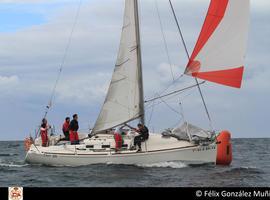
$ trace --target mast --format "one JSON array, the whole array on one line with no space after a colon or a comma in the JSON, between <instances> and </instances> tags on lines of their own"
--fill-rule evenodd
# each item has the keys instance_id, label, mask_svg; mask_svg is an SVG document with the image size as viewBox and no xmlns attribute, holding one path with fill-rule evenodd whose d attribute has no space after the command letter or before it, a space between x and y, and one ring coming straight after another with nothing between
<instances>
[{"instance_id":1,"label":"mast","mask_svg":"<svg viewBox=\"0 0 270 200\"><path fill-rule=\"evenodd\" d=\"M144 124L145 122L143 79L142 67L140 38L138 0L125 0L124 20L123 21L122 31L119 49L114 71L112 77L108 92L98 118L93 129L93 133L98 133L125 124L134 120L140 119L140 122Z\"/></svg>"},{"instance_id":2,"label":"mast","mask_svg":"<svg viewBox=\"0 0 270 200\"><path fill-rule=\"evenodd\" d=\"M138 6L138 0L134 0L134 5L135 23L136 34L137 46L137 50L138 68L138 72L139 86L139 90L140 102L139 107L140 105L140 110L142 111L142 115L140 116L140 120L142 124L145 124L145 117L144 100L144 96L143 79L142 63L141 48L140 31L139 11Z\"/></svg>"}]
</instances>

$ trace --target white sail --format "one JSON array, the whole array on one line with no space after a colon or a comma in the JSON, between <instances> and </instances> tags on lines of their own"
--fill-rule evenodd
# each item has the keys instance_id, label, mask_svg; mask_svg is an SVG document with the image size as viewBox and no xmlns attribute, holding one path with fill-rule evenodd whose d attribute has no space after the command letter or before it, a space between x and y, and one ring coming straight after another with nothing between
<instances>
[{"instance_id":1,"label":"white sail","mask_svg":"<svg viewBox=\"0 0 270 200\"><path fill-rule=\"evenodd\" d=\"M128 122L143 116L144 115L143 102L142 74L141 67L141 62L140 41L139 32L138 9L137 0L125 0L125 7L124 22L122 31L121 40L118 56L115 68L109 88L106 99L100 113L93 130L93 133L98 133Z\"/></svg>"}]
</instances>

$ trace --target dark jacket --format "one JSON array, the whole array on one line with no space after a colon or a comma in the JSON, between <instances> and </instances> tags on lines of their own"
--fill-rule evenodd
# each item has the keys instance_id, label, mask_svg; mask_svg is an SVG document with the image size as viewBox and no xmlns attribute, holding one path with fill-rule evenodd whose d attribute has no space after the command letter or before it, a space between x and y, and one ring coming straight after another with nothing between
<instances>
[{"instance_id":1,"label":"dark jacket","mask_svg":"<svg viewBox=\"0 0 270 200\"><path fill-rule=\"evenodd\" d=\"M147 140L149 137L149 131L147 127L145 126L140 130L138 130L138 132L140 135L141 136L142 136L144 140Z\"/></svg>"},{"instance_id":2,"label":"dark jacket","mask_svg":"<svg viewBox=\"0 0 270 200\"><path fill-rule=\"evenodd\" d=\"M70 123L69 128L69 130L74 131L78 131L79 129L79 125L77 120L73 119Z\"/></svg>"}]
</instances>

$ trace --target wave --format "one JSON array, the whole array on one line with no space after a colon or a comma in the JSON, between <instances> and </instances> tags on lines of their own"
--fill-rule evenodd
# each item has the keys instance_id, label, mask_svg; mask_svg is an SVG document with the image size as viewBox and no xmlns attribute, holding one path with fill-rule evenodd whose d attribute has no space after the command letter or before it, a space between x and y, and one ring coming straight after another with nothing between
<instances>
[{"instance_id":1,"label":"wave","mask_svg":"<svg viewBox=\"0 0 270 200\"><path fill-rule=\"evenodd\" d=\"M2 154L0 152L0 157L6 157L13 156L17 156L19 154L10 154L12 153Z\"/></svg>"},{"instance_id":2,"label":"wave","mask_svg":"<svg viewBox=\"0 0 270 200\"><path fill-rule=\"evenodd\" d=\"M240 166L242 167L238 167L230 169L229 172L242 172L246 173L244 172L251 173L262 173L264 172L260 169L256 167L250 166L251 167L244 166Z\"/></svg>"},{"instance_id":3,"label":"wave","mask_svg":"<svg viewBox=\"0 0 270 200\"><path fill-rule=\"evenodd\" d=\"M258 168L254 166L243 166L234 168L235 169L250 170L257 170Z\"/></svg>"},{"instance_id":4,"label":"wave","mask_svg":"<svg viewBox=\"0 0 270 200\"><path fill-rule=\"evenodd\" d=\"M18 147L22 144L9 144L8 147L8 148L17 147Z\"/></svg>"},{"instance_id":5,"label":"wave","mask_svg":"<svg viewBox=\"0 0 270 200\"><path fill-rule=\"evenodd\" d=\"M138 164L137 166L141 167L150 168L172 168L177 169L184 168L188 167L188 165L182 162L159 162L161 163L145 164Z\"/></svg>"},{"instance_id":6,"label":"wave","mask_svg":"<svg viewBox=\"0 0 270 200\"><path fill-rule=\"evenodd\" d=\"M21 164L7 163L0 163L0 167L8 167L13 168L14 167L19 168L24 167L30 165L28 164Z\"/></svg>"},{"instance_id":7,"label":"wave","mask_svg":"<svg viewBox=\"0 0 270 200\"><path fill-rule=\"evenodd\" d=\"M223 172L223 170L216 173L223 176L231 176L238 175L236 176L243 175L250 176L264 174L265 172L261 169L256 167L250 166L243 166L239 167L234 167L226 168Z\"/></svg>"}]
</instances>

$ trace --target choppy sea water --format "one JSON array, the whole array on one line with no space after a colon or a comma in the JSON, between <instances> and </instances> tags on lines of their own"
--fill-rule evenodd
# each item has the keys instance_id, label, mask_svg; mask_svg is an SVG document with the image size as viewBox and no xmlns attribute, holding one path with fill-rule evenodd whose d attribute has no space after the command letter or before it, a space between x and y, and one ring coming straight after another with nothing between
<instances>
[{"instance_id":1,"label":"choppy sea water","mask_svg":"<svg viewBox=\"0 0 270 200\"><path fill-rule=\"evenodd\" d=\"M31 187L248 187L263 186L270 187L270 139L233 139L233 153L234 159L231 167L226 167L210 165L190 166L180 162L171 162L159 163L148 165L133 166L115 165L96 165L81 167L53 167L34 165L29 165L24 163L25 152L24 151L23 142L0 142L0 187L16 186Z\"/></svg>"}]
</instances>

